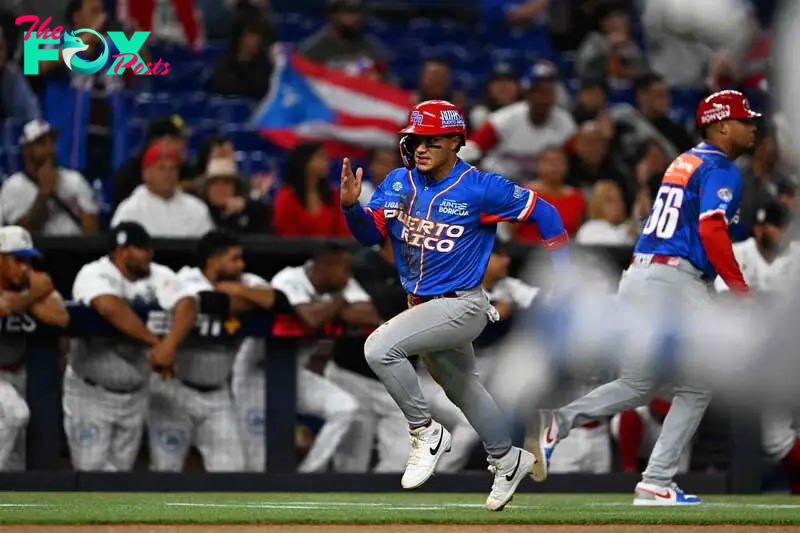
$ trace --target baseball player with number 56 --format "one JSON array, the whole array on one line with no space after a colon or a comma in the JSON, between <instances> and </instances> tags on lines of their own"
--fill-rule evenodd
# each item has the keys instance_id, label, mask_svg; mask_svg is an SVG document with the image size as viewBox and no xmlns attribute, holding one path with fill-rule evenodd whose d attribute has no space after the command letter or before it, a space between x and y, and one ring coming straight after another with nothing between
<instances>
[{"instance_id":1,"label":"baseball player with number 56","mask_svg":"<svg viewBox=\"0 0 800 533\"><path fill-rule=\"evenodd\" d=\"M497 321L498 315L481 286L499 222L536 223L558 269L569 266L568 237L557 210L531 190L522 188L502 176L481 171L456 157L467 137L462 111L447 101L435 100L420 103L409 112L407 127L401 130L400 149L405 167L390 171L365 208L358 203L363 172L360 168L353 174L348 158L344 160L341 177L340 202L353 235L364 245L375 245L389 237L403 287L408 294L409 308L382 325L369 336L364 347L366 360L405 415L410 427L410 454L400 485L409 490L422 485L433 473L439 459L451 448L451 434L438 422L432 419L413 366L406 358L420 353L429 371L453 403L459 407L483 441L495 479L485 508L500 512L511 499L521 480L531 473L535 478L544 474L544 458L513 446L505 419L477 376L472 341L482 332L488 320Z\"/></svg>"},{"instance_id":2,"label":"baseball player with number 56","mask_svg":"<svg viewBox=\"0 0 800 533\"><path fill-rule=\"evenodd\" d=\"M751 110L745 96L738 91L726 90L712 94L699 103L696 119L705 142L678 156L666 170L649 216L635 249L632 264L624 273L619 288L619 299L634 302L644 300L674 304L677 313L681 306L705 306L711 303L710 285L718 274L735 294L747 295L750 291L734 255L727 224L737 218L742 192L742 177L733 160L754 145L756 128L754 120L762 115ZM635 489L634 505L665 506L700 504L698 496L686 494L673 483L681 455L693 436L711 399L711 394L703 385L688 377L681 377L673 383L674 397L642 479ZM549 458L558 440L565 438L573 427L645 404L660 384L656 368L624 365L618 379L595 389L587 395L551 413L539 412L533 432L536 451Z\"/></svg>"}]
</instances>

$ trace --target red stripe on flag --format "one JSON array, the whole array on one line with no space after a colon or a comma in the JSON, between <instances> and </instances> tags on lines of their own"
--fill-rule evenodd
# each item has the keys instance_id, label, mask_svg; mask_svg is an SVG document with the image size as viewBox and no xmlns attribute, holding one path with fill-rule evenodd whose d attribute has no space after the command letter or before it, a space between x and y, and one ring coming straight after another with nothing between
<instances>
[{"instance_id":1,"label":"red stripe on flag","mask_svg":"<svg viewBox=\"0 0 800 533\"><path fill-rule=\"evenodd\" d=\"M362 147L353 145L339 141L315 137L311 137L299 135L293 129L262 129L261 134L279 147L285 150L290 150L302 142L307 141L315 141L323 143L328 156L337 159L347 157L356 160L363 160L368 158L369 151Z\"/></svg>"},{"instance_id":2,"label":"red stripe on flag","mask_svg":"<svg viewBox=\"0 0 800 533\"><path fill-rule=\"evenodd\" d=\"M333 70L308 60L296 54L291 54L290 59L292 65L301 75L324 79L330 83L337 85L355 92L381 100L397 106L406 108L411 106L411 94L403 89L373 79L367 76L355 76L339 71Z\"/></svg>"}]
</instances>

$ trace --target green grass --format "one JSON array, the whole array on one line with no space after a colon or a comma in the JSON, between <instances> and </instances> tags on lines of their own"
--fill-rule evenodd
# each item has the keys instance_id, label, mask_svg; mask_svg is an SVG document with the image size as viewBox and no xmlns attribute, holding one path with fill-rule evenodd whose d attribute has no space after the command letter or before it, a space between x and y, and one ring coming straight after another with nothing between
<instances>
[{"instance_id":1,"label":"green grass","mask_svg":"<svg viewBox=\"0 0 800 533\"><path fill-rule=\"evenodd\" d=\"M732 524L757 525L800 525L800 498L771 496L755 497L708 497L704 506L686 508L636 508L630 505L631 495L599 495L519 494L504 513L489 513L483 509L484 494L389 493L385 494L334 493L330 494L308 493L219 494L207 493L0 493L0 524L268 524L615 524L673 524L677 525Z\"/></svg>"}]
</instances>

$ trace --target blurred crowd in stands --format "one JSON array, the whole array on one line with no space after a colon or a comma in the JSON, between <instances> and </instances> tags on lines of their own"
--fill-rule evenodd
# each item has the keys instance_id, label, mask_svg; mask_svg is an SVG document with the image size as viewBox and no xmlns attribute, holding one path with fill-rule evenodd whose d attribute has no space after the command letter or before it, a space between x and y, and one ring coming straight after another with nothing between
<instances>
[{"instance_id":1,"label":"blurred crowd in stands","mask_svg":"<svg viewBox=\"0 0 800 533\"><path fill-rule=\"evenodd\" d=\"M753 2L750 23L735 51L728 44L687 40L665 31L646 0L489 0L387 3L358 0L323 0L295 3L272 0L150 0L139 2L84 0L19 0L0 9L0 175L7 176L0 195L3 222L23 224L36 233L68 235L101 231L120 216L142 222L154 236L197 237L213 226L241 233L289 236L348 236L336 199L339 160L332 158L323 142L303 142L288 151L275 146L249 124L254 109L270 92L276 43L329 68L378 78L412 91L410 104L435 97L450 100L468 111L470 140L460 154L468 162L503 173L538 192L558 207L569 233L581 244L632 245L657 191L656 183L674 156L698 141L693 114L698 100L709 91L726 87L744 89L755 107L769 111L753 154L740 159L746 190L740 223L732 230L737 241L750 235L757 207L772 198L794 206L796 182L793 162L784 156L785 138L778 109L772 109L768 86L774 2ZM141 52L143 59L169 61L172 69L166 76L75 75L61 62L42 62L39 76L22 75L24 25L15 25L15 16L31 13L54 19L49 27L152 30ZM368 179L361 199L365 204L389 168L400 166L396 151L389 148L371 150L363 162ZM532 226L516 230L501 228L505 236L526 244L540 239Z\"/></svg>"}]
</instances>

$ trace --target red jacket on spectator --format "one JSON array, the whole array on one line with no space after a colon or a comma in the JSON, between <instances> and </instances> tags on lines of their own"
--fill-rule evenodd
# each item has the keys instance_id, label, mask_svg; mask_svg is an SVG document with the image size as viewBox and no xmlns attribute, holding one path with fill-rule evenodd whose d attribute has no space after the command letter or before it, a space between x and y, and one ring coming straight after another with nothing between
<instances>
[{"instance_id":1,"label":"red jacket on spectator","mask_svg":"<svg viewBox=\"0 0 800 533\"><path fill-rule=\"evenodd\" d=\"M565 229L570 236L574 236L585 220L586 206L586 201L581 191L576 188L567 188L568 192L564 194L556 196L537 191L538 195L543 199L552 204L558 211L562 219ZM538 228L535 224L521 224L516 227L515 240L522 243L532 244L541 243L542 241Z\"/></svg>"},{"instance_id":2,"label":"red jacket on spectator","mask_svg":"<svg viewBox=\"0 0 800 533\"><path fill-rule=\"evenodd\" d=\"M315 213L310 213L290 187L284 186L278 191L273 204L274 219L273 224L274 233L278 235L297 237L301 236L316 237L328 237L343 236L347 237L351 236L340 207L336 201L323 206ZM337 191L332 195L334 199L338 199L339 195Z\"/></svg>"}]
</instances>

